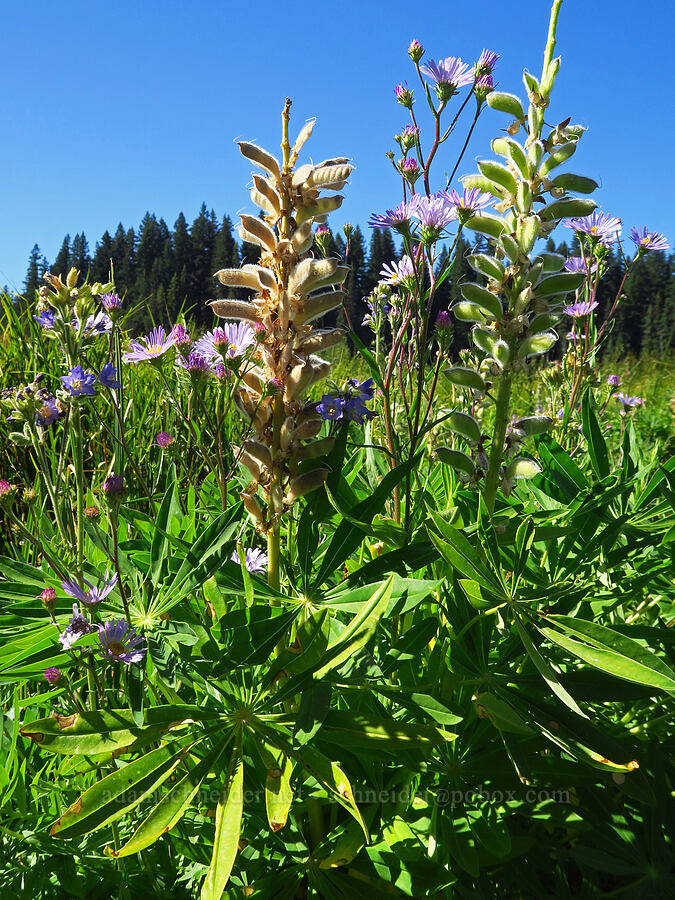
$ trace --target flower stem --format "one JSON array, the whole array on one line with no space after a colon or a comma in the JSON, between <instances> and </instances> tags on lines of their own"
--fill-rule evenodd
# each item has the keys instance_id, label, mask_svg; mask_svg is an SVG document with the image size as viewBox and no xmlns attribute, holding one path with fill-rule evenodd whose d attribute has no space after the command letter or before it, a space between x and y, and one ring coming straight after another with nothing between
<instances>
[{"instance_id":1,"label":"flower stem","mask_svg":"<svg viewBox=\"0 0 675 900\"><path fill-rule=\"evenodd\" d=\"M78 404L73 404L72 417L71 441L76 483L76 563L78 575L82 577L84 553L84 506L85 500L82 428L81 411Z\"/></svg>"},{"instance_id":2,"label":"flower stem","mask_svg":"<svg viewBox=\"0 0 675 900\"><path fill-rule=\"evenodd\" d=\"M513 374L511 370L506 368L501 377L496 402L494 428L490 450L488 471L486 476L484 498L489 514L493 513L499 481L500 468L502 463L504 444L507 426Z\"/></svg>"}]
</instances>

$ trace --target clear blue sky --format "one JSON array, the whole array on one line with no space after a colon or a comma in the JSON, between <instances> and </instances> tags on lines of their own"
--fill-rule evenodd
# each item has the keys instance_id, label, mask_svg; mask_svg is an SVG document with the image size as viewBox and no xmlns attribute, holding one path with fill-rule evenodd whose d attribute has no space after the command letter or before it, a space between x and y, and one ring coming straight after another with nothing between
<instances>
[{"instance_id":1,"label":"clear blue sky","mask_svg":"<svg viewBox=\"0 0 675 900\"><path fill-rule=\"evenodd\" d=\"M279 141L279 115L285 95L292 96L294 130L312 115L319 120L307 150L316 161L334 155L350 156L357 167L333 226L349 221L365 226L369 214L398 203L400 186L384 153L393 146L392 135L406 123L406 111L393 100L392 85L415 74L405 51L412 37L420 39L432 59L454 54L472 63L485 45L502 54L495 74L500 89L524 94L521 77L524 66L539 75L550 6L546 0L429 0L425 3L373 0L287 3L154 0L26 0L18 3L3 2L0 16L3 31L0 166L0 284L22 287L28 255L35 241L51 262L65 234L85 230L91 249L106 228L137 226L147 209L172 225L181 209L191 222L203 200L220 215L252 209L246 188L251 168L232 143L237 138L253 139L276 152ZM568 117L589 127L574 161L574 171L594 177L602 185L594 196L603 209L623 218L625 235L633 224L664 232L675 244L675 151L673 41L675 15L672 0L563 0L557 48L564 60L547 118L554 123ZM489 155L489 140L505 124L503 115L488 110L460 168L460 175L475 170L472 160ZM438 161L438 186L444 167L451 170L457 149L449 142Z\"/></svg>"}]
</instances>

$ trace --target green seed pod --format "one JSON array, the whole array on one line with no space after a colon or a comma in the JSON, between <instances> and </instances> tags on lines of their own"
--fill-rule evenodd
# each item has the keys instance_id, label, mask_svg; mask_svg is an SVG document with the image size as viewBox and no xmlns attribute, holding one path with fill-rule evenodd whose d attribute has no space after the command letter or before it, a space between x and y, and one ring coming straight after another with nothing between
<instances>
[{"instance_id":1,"label":"green seed pod","mask_svg":"<svg viewBox=\"0 0 675 900\"><path fill-rule=\"evenodd\" d=\"M530 145L528 152L528 157L530 164L532 173L537 171L545 153L544 147L541 141L537 140Z\"/></svg>"},{"instance_id":2,"label":"green seed pod","mask_svg":"<svg viewBox=\"0 0 675 900\"><path fill-rule=\"evenodd\" d=\"M540 221L538 216L534 215L528 217L524 222L518 236L518 244L522 253L527 256L531 251L539 235Z\"/></svg>"},{"instance_id":3,"label":"green seed pod","mask_svg":"<svg viewBox=\"0 0 675 900\"><path fill-rule=\"evenodd\" d=\"M494 138L491 142L491 147L494 153L503 157L508 157L508 138L498 137L500 138Z\"/></svg>"},{"instance_id":4,"label":"green seed pod","mask_svg":"<svg viewBox=\"0 0 675 900\"><path fill-rule=\"evenodd\" d=\"M584 283L586 276L584 272L562 272L542 279L536 286L536 295L542 297L548 297L564 293L568 293L577 289Z\"/></svg>"},{"instance_id":5,"label":"green seed pod","mask_svg":"<svg viewBox=\"0 0 675 900\"><path fill-rule=\"evenodd\" d=\"M521 102L517 96L509 93L493 91L488 94L486 102L490 108L506 113L512 116L522 122L526 117Z\"/></svg>"},{"instance_id":6,"label":"green seed pod","mask_svg":"<svg viewBox=\"0 0 675 900\"><path fill-rule=\"evenodd\" d=\"M512 352L510 347L504 340L500 339L495 342L493 349L493 355L495 359L500 365L503 368L512 360Z\"/></svg>"},{"instance_id":7,"label":"green seed pod","mask_svg":"<svg viewBox=\"0 0 675 900\"><path fill-rule=\"evenodd\" d=\"M468 283L461 285L460 290L466 300L473 304L477 304L486 315L499 319L503 313L502 305L498 297L484 287L475 283Z\"/></svg>"},{"instance_id":8,"label":"green seed pod","mask_svg":"<svg viewBox=\"0 0 675 900\"><path fill-rule=\"evenodd\" d=\"M560 321L560 316L552 313L543 313L534 317L530 323L527 329L533 333L538 333L555 327Z\"/></svg>"},{"instance_id":9,"label":"green seed pod","mask_svg":"<svg viewBox=\"0 0 675 900\"><path fill-rule=\"evenodd\" d=\"M538 212L543 221L550 221L556 219L567 218L584 217L591 214L595 209L597 205L594 200L577 198L570 198L556 201L546 206Z\"/></svg>"},{"instance_id":10,"label":"green seed pod","mask_svg":"<svg viewBox=\"0 0 675 900\"><path fill-rule=\"evenodd\" d=\"M506 478L510 480L521 478L533 478L542 471L540 466L534 460L524 457L516 457L510 461L506 471Z\"/></svg>"},{"instance_id":11,"label":"green seed pod","mask_svg":"<svg viewBox=\"0 0 675 900\"><path fill-rule=\"evenodd\" d=\"M299 255L301 255L310 249L314 241L314 234L312 229L313 221L306 221L296 229L291 239L291 243L295 252Z\"/></svg>"},{"instance_id":12,"label":"green seed pod","mask_svg":"<svg viewBox=\"0 0 675 900\"><path fill-rule=\"evenodd\" d=\"M318 222L322 221L331 212L337 209L341 206L344 197L340 194L329 197L319 198L314 204L306 206L300 207L296 212L295 218L298 225L301 224L311 218Z\"/></svg>"},{"instance_id":13,"label":"green seed pod","mask_svg":"<svg viewBox=\"0 0 675 900\"><path fill-rule=\"evenodd\" d=\"M503 220L495 216L484 214L471 216L466 222L465 227L497 239L504 231L506 226Z\"/></svg>"},{"instance_id":14,"label":"green seed pod","mask_svg":"<svg viewBox=\"0 0 675 900\"><path fill-rule=\"evenodd\" d=\"M552 182L556 188L561 188L565 190L583 194L590 194L599 187L597 182L590 178L570 173L563 173L555 178Z\"/></svg>"},{"instance_id":15,"label":"green seed pod","mask_svg":"<svg viewBox=\"0 0 675 900\"><path fill-rule=\"evenodd\" d=\"M455 433L463 437L471 443L476 443L480 440L481 432L477 421L471 415L457 411L452 413L447 422L449 429Z\"/></svg>"},{"instance_id":16,"label":"green seed pod","mask_svg":"<svg viewBox=\"0 0 675 900\"><path fill-rule=\"evenodd\" d=\"M488 160L483 161L478 161L477 165L483 175L490 180L500 185L511 195L515 194L517 190L517 183L515 178L511 171L506 167L494 161Z\"/></svg>"},{"instance_id":17,"label":"green seed pod","mask_svg":"<svg viewBox=\"0 0 675 900\"><path fill-rule=\"evenodd\" d=\"M476 188L501 199L505 196L506 192L504 188L499 184L482 175L475 174L473 175L465 176L461 179L462 185L468 189Z\"/></svg>"},{"instance_id":18,"label":"green seed pod","mask_svg":"<svg viewBox=\"0 0 675 900\"><path fill-rule=\"evenodd\" d=\"M479 327L475 327L471 332L471 336L474 343L481 351L492 356L493 355L493 350L499 338L491 331Z\"/></svg>"},{"instance_id":19,"label":"green seed pod","mask_svg":"<svg viewBox=\"0 0 675 900\"><path fill-rule=\"evenodd\" d=\"M217 316L230 319L250 321L258 321L258 312L255 306L249 303L243 301L225 300L212 300L207 303Z\"/></svg>"},{"instance_id":20,"label":"green seed pod","mask_svg":"<svg viewBox=\"0 0 675 900\"><path fill-rule=\"evenodd\" d=\"M577 141L570 141L566 143L559 145L548 157L542 164L540 170L540 175L544 177L555 168L569 159L573 155L577 148Z\"/></svg>"},{"instance_id":21,"label":"green seed pod","mask_svg":"<svg viewBox=\"0 0 675 900\"><path fill-rule=\"evenodd\" d=\"M263 444L253 439L248 439L243 442L243 447L246 453L260 462L266 468L271 469L273 465L273 461L272 454L269 448Z\"/></svg>"},{"instance_id":22,"label":"green seed pod","mask_svg":"<svg viewBox=\"0 0 675 900\"><path fill-rule=\"evenodd\" d=\"M452 307L452 311L458 320L462 321L483 323L490 320L494 320L496 317L479 305L471 302L459 302Z\"/></svg>"},{"instance_id":23,"label":"green seed pod","mask_svg":"<svg viewBox=\"0 0 675 900\"><path fill-rule=\"evenodd\" d=\"M474 254L468 257L468 261L472 268L476 271L495 281L501 282L505 273L505 268L503 264L494 257L484 254Z\"/></svg>"},{"instance_id":24,"label":"green seed pod","mask_svg":"<svg viewBox=\"0 0 675 900\"><path fill-rule=\"evenodd\" d=\"M523 75L523 81L527 91L530 93L535 92L539 94L541 93L538 79L533 75L526 70L524 70Z\"/></svg>"},{"instance_id":25,"label":"green seed pod","mask_svg":"<svg viewBox=\"0 0 675 900\"><path fill-rule=\"evenodd\" d=\"M549 97L561 64L561 57L559 56L550 61L548 65L545 73L542 78L540 93L542 97Z\"/></svg>"},{"instance_id":26,"label":"green seed pod","mask_svg":"<svg viewBox=\"0 0 675 900\"><path fill-rule=\"evenodd\" d=\"M516 196L516 204L520 213L523 215L529 215L532 207L532 191L529 182L525 181L519 181Z\"/></svg>"},{"instance_id":27,"label":"green seed pod","mask_svg":"<svg viewBox=\"0 0 675 900\"><path fill-rule=\"evenodd\" d=\"M445 447L440 447L436 451L439 459L444 463L451 466L455 470L464 474L470 477L474 475L475 471L475 465L469 456L462 452Z\"/></svg>"},{"instance_id":28,"label":"green seed pod","mask_svg":"<svg viewBox=\"0 0 675 900\"><path fill-rule=\"evenodd\" d=\"M455 385L483 392L486 390L486 384L482 377L474 370L470 368L457 366L446 370L444 373L450 382Z\"/></svg>"},{"instance_id":29,"label":"green seed pod","mask_svg":"<svg viewBox=\"0 0 675 900\"><path fill-rule=\"evenodd\" d=\"M548 431L552 424L552 419L547 416L534 416L523 418L515 423L515 428L522 430L527 437L542 434Z\"/></svg>"},{"instance_id":30,"label":"green seed pod","mask_svg":"<svg viewBox=\"0 0 675 900\"><path fill-rule=\"evenodd\" d=\"M512 263L516 263L521 255L519 244L510 234L503 234L500 238L500 243L504 251Z\"/></svg>"},{"instance_id":31,"label":"green seed pod","mask_svg":"<svg viewBox=\"0 0 675 900\"><path fill-rule=\"evenodd\" d=\"M553 345L557 339L555 332L549 331L532 335L524 340L518 349L517 358L522 359L528 356L540 355L548 351Z\"/></svg>"},{"instance_id":32,"label":"green seed pod","mask_svg":"<svg viewBox=\"0 0 675 900\"><path fill-rule=\"evenodd\" d=\"M531 174L528 159L524 148L516 141L508 137L506 140L508 158L512 161L524 179L529 179Z\"/></svg>"},{"instance_id":33,"label":"green seed pod","mask_svg":"<svg viewBox=\"0 0 675 900\"><path fill-rule=\"evenodd\" d=\"M543 272L548 273L559 272L562 268L566 258L560 254L543 252L536 256L535 262L540 261L543 263Z\"/></svg>"}]
</instances>

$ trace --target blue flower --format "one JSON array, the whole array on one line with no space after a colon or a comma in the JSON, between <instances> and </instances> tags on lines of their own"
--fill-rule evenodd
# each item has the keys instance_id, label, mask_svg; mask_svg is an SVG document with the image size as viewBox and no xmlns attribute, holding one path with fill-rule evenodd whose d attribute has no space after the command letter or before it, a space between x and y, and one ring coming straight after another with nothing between
<instances>
[{"instance_id":1,"label":"blue flower","mask_svg":"<svg viewBox=\"0 0 675 900\"><path fill-rule=\"evenodd\" d=\"M111 390L120 388L120 383L116 380L117 376L117 368L110 362L104 364L98 376L98 380L101 385Z\"/></svg>"},{"instance_id":2,"label":"blue flower","mask_svg":"<svg viewBox=\"0 0 675 900\"><path fill-rule=\"evenodd\" d=\"M85 580L86 589L80 586L77 582L70 580L62 582L62 587L65 593L88 606L96 606L101 603L109 593L113 590L117 583L118 578L117 574L113 574L112 578L108 578L109 572L106 570L103 587L95 587L89 582Z\"/></svg>"},{"instance_id":3,"label":"blue flower","mask_svg":"<svg viewBox=\"0 0 675 900\"><path fill-rule=\"evenodd\" d=\"M338 421L342 420L345 407L345 400L325 393L317 406L317 410L324 420Z\"/></svg>"},{"instance_id":4,"label":"blue flower","mask_svg":"<svg viewBox=\"0 0 675 900\"><path fill-rule=\"evenodd\" d=\"M72 396L95 395L95 390L94 385L96 381L96 375L85 373L81 366L77 365L71 371L68 375L60 376L62 383Z\"/></svg>"},{"instance_id":5,"label":"blue flower","mask_svg":"<svg viewBox=\"0 0 675 900\"><path fill-rule=\"evenodd\" d=\"M55 313L49 309L44 311L39 316L34 314L33 318L40 324L43 329L48 330L53 329L55 321Z\"/></svg>"}]
</instances>

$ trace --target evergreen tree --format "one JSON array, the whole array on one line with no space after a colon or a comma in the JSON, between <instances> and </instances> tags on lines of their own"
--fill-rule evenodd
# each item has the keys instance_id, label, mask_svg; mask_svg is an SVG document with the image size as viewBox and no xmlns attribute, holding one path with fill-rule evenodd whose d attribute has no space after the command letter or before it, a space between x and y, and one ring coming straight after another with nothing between
<instances>
[{"instance_id":1,"label":"evergreen tree","mask_svg":"<svg viewBox=\"0 0 675 900\"><path fill-rule=\"evenodd\" d=\"M356 226L350 236L348 249L346 253L346 263L349 267L349 272L344 284L344 310L339 311L337 319L338 324L349 326L356 332L363 341L368 341L371 334L369 329L365 328L362 323L366 310L365 298L366 294L365 286L366 260L363 234L359 226Z\"/></svg>"},{"instance_id":2,"label":"evergreen tree","mask_svg":"<svg viewBox=\"0 0 675 900\"><path fill-rule=\"evenodd\" d=\"M64 239L60 249L52 266L52 273L65 278L70 267L70 260L71 256L70 245L70 236L68 233Z\"/></svg>"},{"instance_id":3,"label":"evergreen tree","mask_svg":"<svg viewBox=\"0 0 675 900\"><path fill-rule=\"evenodd\" d=\"M79 273L80 280L84 279L89 273L91 265L91 259L89 253L88 243L84 232L74 235L70 252L69 268L75 267Z\"/></svg>"},{"instance_id":4,"label":"evergreen tree","mask_svg":"<svg viewBox=\"0 0 675 900\"><path fill-rule=\"evenodd\" d=\"M34 299L35 292L39 290L42 282L42 277L47 268L47 261L41 252L39 247L36 243L32 249L29 258L27 272L23 289L23 295L29 302Z\"/></svg>"},{"instance_id":5,"label":"evergreen tree","mask_svg":"<svg viewBox=\"0 0 675 900\"><path fill-rule=\"evenodd\" d=\"M110 279L111 261L113 257L113 240L107 229L100 240L96 244L91 266L91 279L95 282L105 283Z\"/></svg>"}]
</instances>

